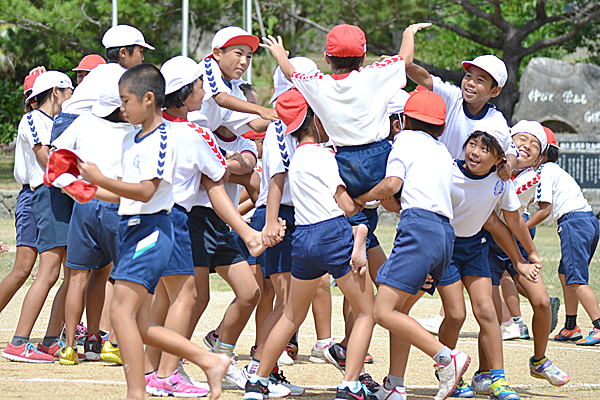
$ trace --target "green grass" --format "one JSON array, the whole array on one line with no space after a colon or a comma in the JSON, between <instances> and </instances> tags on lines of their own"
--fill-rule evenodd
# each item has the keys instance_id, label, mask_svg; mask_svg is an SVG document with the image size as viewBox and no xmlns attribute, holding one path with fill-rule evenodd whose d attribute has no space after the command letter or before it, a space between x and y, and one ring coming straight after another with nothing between
<instances>
[{"instance_id":1,"label":"green grass","mask_svg":"<svg viewBox=\"0 0 600 400\"><path fill-rule=\"evenodd\" d=\"M20 190L21 186L15 181L13 176L14 158L14 152L8 152L0 151L0 190Z\"/></svg>"}]
</instances>

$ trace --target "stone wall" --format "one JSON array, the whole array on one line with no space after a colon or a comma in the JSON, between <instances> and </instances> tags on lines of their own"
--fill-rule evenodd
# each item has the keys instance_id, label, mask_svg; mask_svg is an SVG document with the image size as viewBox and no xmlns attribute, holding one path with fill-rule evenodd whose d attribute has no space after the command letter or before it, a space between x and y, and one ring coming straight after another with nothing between
<instances>
[{"instance_id":1,"label":"stone wall","mask_svg":"<svg viewBox=\"0 0 600 400\"><path fill-rule=\"evenodd\" d=\"M0 191L0 218L2 219L15 218L15 212L19 191Z\"/></svg>"}]
</instances>

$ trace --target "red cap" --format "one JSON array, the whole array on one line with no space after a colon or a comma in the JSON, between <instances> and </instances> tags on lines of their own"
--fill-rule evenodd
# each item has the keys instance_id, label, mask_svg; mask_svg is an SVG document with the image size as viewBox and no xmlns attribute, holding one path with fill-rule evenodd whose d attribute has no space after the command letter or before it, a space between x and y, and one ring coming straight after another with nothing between
<instances>
[{"instance_id":1,"label":"red cap","mask_svg":"<svg viewBox=\"0 0 600 400\"><path fill-rule=\"evenodd\" d=\"M264 139L265 135L265 132L259 133L253 130L249 130L249 131L243 134L242 136L247 139L252 140L260 139Z\"/></svg>"},{"instance_id":2,"label":"red cap","mask_svg":"<svg viewBox=\"0 0 600 400\"><path fill-rule=\"evenodd\" d=\"M84 57L76 68L73 68L73 71L90 71L99 65L107 63L104 58L99 55L95 54L91 54Z\"/></svg>"},{"instance_id":3,"label":"red cap","mask_svg":"<svg viewBox=\"0 0 600 400\"><path fill-rule=\"evenodd\" d=\"M331 29L327 36L326 47L326 52L329 56L340 57L362 57L366 52L366 39L363 31L359 27L352 25L342 24L336 26Z\"/></svg>"},{"instance_id":4,"label":"red cap","mask_svg":"<svg viewBox=\"0 0 600 400\"><path fill-rule=\"evenodd\" d=\"M27 76L24 81L24 92L26 95L27 91L32 90L33 86L34 83L37 77L42 73L37 70L34 70L34 72Z\"/></svg>"},{"instance_id":5,"label":"red cap","mask_svg":"<svg viewBox=\"0 0 600 400\"><path fill-rule=\"evenodd\" d=\"M275 108L279 117L281 118L282 122L286 124L287 128L285 133L287 134L296 131L301 126L305 119L307 114L308 104L302 95L297 89L293 88L285 92L278 97Z\"/></svg>"},{"instance_id":6,"label":"red cap","mask_svg":"<svg viewBox=\"0 0 600 400\"><path fill-rule=\"evenodd\" d=\"M544 126L543 125L543 129L545 132L547 137L547 141L548 145L552 145L560 149L560 147L558 146L556 138L552 130Z\"/></svg>"},{"instance_id":7,"label":"red cap","mask_svg":"<svg viewBox=\"0 0 600 400\"><path fill-rule=\"evenodd\" d=\"M446 109L446 104L441 96L431 91L417 91L413 93L407 101L404 110L405 115L423 122L435 125L441 125L445 123Z\"/></svg>"},{"instance_id":8,"label":"red cap","mask_svg":"<svg viewBox=\"0 0 600 400\"><path fill-rule=\"evenodd\" d=\"M79 174L78 164L78 160L81 160L79 156L71 150L65 149L58 149L50 153L43 178L45 184L63 189L66 193L76 201L80 203L86 203L93 199L98 187L78 178Z\"/></svg>"}]
</instances>

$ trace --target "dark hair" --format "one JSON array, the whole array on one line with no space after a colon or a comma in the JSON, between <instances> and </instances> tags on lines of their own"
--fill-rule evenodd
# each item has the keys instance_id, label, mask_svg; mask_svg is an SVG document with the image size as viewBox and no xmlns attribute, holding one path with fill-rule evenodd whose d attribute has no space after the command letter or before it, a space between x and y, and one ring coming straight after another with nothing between
<instances>
[{"instance_id":1,"label":"dark hair","mask_svg":"<svg viewBox=\"0 0 600 400\"><path fill-rule=\"evenodd\" d=\"M140 64L128 69L122 76L119 81L119 85L127 85L129 91L135 95L140 102L144 95L149 92L153 93L156 100L156 108L162 108L165 100L165 81L163 76L158 68L151 64Z\"/></svg>"},{"instance_id":2,"label":"dark hair","mask_svg":"<svg viewBox=\"0 0 600 400\"><path fill-rule=\"evenodd\" d=\"M239 87L247 98L247 92L252 92L257 93L256 89L255 88L252 84L248 83L242 83L244 84L240 84Z\"/></svg>"},{"instance_id":3,"label":"dark hair","mask_svg":"<svg viewBox=\"0 0 600 400\"><path fill-rule=\"evenodd\" d=\"M52 91L53 93L53 88L50 88L45 91L40 93L34 97L34 98L38 104L38 108L40 107L48 101L51 97ZM62 92L63 92L69 88L57 88Z\"/></svg>"},{"instance_id":4,"label":"dark hair","mask_svg":"<svg viewBox=\"0 0 600 400\"><path fill-rule=\"evenodd\" d=\"M469 136L463 145L464 150L469 142L470 141L476 139L480 137L482 138L482 142L496 157L503 156L504 152L501 147L496 138L485 132L479 131L475 131Z\"/></svg>"},{"instance_id":5,"label":"dark hair","mask_svg":"<svg viewBox=\"0 0 600 400\"><path fill-rule=\"evenodd\" d=\"M547 157L548 161L552 162L556 162L558 160L559 154L559 150L556 146L552 145L549 145L547 149Z\"/></svg>"},{"instance_id":6,"label":"dark hair","mask_svg":"<svg viewBox=\"0 0 600 400\"><path fill-rule=\"evenodd\" d=\"M134 53L136 45L130 45L128 46L124 46L107 48L106 51L106 58L110 61L118 61L119 59L119 53L121 48L125 48L128 52L130 55Z\"/></svg>"},{"instance_id":7,"label":"dark hair","mask_svg":"<svg viewBox=\"0 0 600 400\"><path fill-rule=\"evenodd\" d=\"M103 119L107 120L114 123L120 123L125 122L121 119L120 112L120 107L117 107L112 113L107 116L103 117Z\"/></svg>"},{"instance_id":8,"label":"dark hair","mask_svg":"<svg viewBox=\"0 0 600 400\"><path fill-rule=\"evenodd\" d=\"M420 120L410 117L405 114L406 120L406 125L407 129L415 130L419 131L423 131L435 137L439 137L443 132L444 128L444 124L440 125L436 125L424 122Z\"/></svg>"},{"instance_id":9,"label":"dark hair","mask_svg":"<svg viewBox=\"0 0 600 400\"><path fill-rule=\"evenodd\" d=\"M298 128L297 130L289 134L299 142L303 139L309 129L310 129L310 125L315 115L314 111L312 110L310 106L307 109L307 111L306 116L303 122Z\"/></svg>"},{"instance_id":10,"label":"dark hair","mask_svg":"<svg viewBox=\"0 0 600 400\"><path fill-rule=\"evenodd\" d=\"M497 87L498 85L498 83L494 77L492 77L492 84L491 89L493 89Z\"/></svg>"},{"instance_id":11,"label":"dark hair","mask_svg":"<svg viewBox=\"0 0 600 400\"><path fill-rule=\"evenodd\" d=\"M185 106L185 100L192 94L194 90L194 86L198 79L202 80L202 76L196 80L184 86L176 91L165 96L163 108L179 108Z\"/></svg>"},{"instance_id":12,"label":"dark hair","mask_svg":"<svg viewBox=\"0 0 600 400\"><path fill-rule=\"evenodd\" d=\"M363 57L339 57L327 55L330 60L333 68L344 71L349 72L360 69L363 64Z\"/></svg>"}]
</instances>

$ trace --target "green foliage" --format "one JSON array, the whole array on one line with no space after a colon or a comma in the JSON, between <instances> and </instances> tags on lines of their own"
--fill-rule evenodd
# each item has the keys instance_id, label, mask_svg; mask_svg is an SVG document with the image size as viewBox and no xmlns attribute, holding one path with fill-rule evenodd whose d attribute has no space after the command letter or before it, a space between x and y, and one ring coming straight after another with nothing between
<instances>
[{"instance_id":1,"label":"green foliage","mask_svg":"<svg viewBox=\"0 0 600 400\"><path fill-rule=\"evenodd\" d=\"M0 144L9 143L16 137L18 124L23 114L22 105L23 99L22 86L17 86L12 80L4 78L5 79L0 80L0 104L2 105L0 108Z\"/></svg>"}]
</instances>

